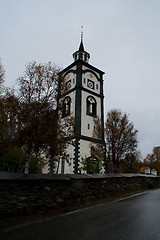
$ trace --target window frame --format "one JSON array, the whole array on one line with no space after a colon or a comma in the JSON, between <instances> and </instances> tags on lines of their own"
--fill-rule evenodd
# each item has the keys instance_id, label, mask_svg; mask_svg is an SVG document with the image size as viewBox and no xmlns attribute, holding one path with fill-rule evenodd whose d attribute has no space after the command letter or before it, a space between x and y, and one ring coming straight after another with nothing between
<instances>
[{"instance_id":1,"label":"window frame","mask_svg":"<svg viewBox=\"0 0 160 240\"><path fill-rule=\"evenodd\" d=\"M97 104L96 99L92 96L89 95L86 99L86 114L90 116L95 117L97 116ZM92 104L89 100L89 98L93 99L93 100ZM90 111L90 108L92 107L92 111ZM92 106L90 106L91 104Z\"/></svg>"},{"instance_id":2,"label":"window frame","mask_svg":"<svg viewBox=\"0 0 160 240\"><path fill-rule=\"evenodd\" d=\"M62 106L62 116L63 118L69 116L71 113L71 97L70 96L66 96L63 101ZM68 106L69 106L67 111L66 109L66 105L67 105L66 101L68 98Z\"/></svg>"}]
</instances>

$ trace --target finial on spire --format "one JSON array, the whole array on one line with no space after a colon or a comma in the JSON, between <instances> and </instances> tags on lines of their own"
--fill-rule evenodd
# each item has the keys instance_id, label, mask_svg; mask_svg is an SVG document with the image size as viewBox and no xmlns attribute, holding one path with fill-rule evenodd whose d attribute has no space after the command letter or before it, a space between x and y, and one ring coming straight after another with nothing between
<instances>
[{"instance_id":1,"label":"finial on spire","mask_svg":"<svg viewBox=\"0 0 160 240\"><path fill-rule=\"evenodd\" d=\"M83 41L83 26L81 26L81 31L80 29L81 35L81 41Z\"/></svg>"}]
</instances>

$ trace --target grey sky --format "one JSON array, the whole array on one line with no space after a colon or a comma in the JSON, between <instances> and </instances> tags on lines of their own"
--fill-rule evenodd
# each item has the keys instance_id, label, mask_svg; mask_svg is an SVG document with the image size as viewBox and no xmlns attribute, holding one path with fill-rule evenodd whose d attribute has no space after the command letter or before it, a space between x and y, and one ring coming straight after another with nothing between
<instances>
[{"instance_id":1,"label":"grey sky","mask_svg":"<svg viewBox=\"0 0 160 240\"><path fill-rule=\"evenodd\" d=\"M0 40L0 56L2 63L6 69L6 83L9 87L14 84L17 77L23 74L25 68L25 64L34 60L40 63L45 63L51 60L61 67L65 67L73 62L72 53L78 49L80 41L80 27L84 25L84 42L85 50L91 54L90 64L104 71L105 113L112 108L116 108L120 109L128 114L135 127L138 131L139 148L145 158L147 153L151 153L153 146L160 146L160 103L159 99L160 81L160 0L83 0L79 1L71 0L61 0L57 1L53 0L0 0L0 31L1 35Z\"/></svg>"}]
</instances>

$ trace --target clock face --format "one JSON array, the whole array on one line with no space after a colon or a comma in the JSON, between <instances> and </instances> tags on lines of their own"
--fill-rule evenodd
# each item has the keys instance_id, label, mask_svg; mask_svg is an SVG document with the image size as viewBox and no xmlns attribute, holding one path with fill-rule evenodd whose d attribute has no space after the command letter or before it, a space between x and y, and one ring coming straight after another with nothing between
<instances>
[{"instance_id":1,"label":"clock face","mask_svg":"<svg viewBox=\"0 0 160 240\"><path fill-rule=\"evenodd\" d=\"M66 82L66 88L69 89L71 88L71 80L70 80Z\"/></svg>"},{"instance_id":2,"label":"clock face","mask_svg":"<svg viewBox=\"0 0 160 240\"><path fill-rule=\"evenodd\" d=\"M88 79L87 86L92 89L94 89L94 82L93 81Z\"/></svg>"}]
</instances>

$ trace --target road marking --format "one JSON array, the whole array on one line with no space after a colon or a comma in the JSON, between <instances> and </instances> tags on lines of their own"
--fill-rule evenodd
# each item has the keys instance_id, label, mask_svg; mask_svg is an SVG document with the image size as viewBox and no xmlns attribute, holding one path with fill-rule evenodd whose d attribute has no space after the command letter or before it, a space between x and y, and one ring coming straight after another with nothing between
<instances>
[{"instance_id":1,"label":"road marking","mask_svg":"<svg viewBox=\"0 0 160 240\"><path fill-rule=\"evenodd\" d=\"M33 224L38 224L52 220L57 218L58 217L63 217L74 214L74 213L83 212L81 211L86 211L92 208L101 206L105 205L104 203L102 204L94 205L89 207L83 208L76 210L68 212L63 214L57 215L50 217L42 218L44 217L40 218L42 219L32 220L28 222L20 223L17 225L9 227L2 229L4 228L0 229L0 230L2 233L9 232L13 230L19 229L25 227L31 226Z\"/></svg>"},{"instance_id":2,"label":"road marking","mask_svg":"<svg viewBox=\"0 0 160 240\"><path fill-rule=\"evenodd\" d=\"M122 198L112 201L115 202L124 201L124 200L128 199L139 196L140 195L142 195L148 192L149 191L146 191L138 193Z\"/></svg>"},{"instance_id":3,"label":"road marking","mask_svg":"<svg viewBox=\"0 0 160 240\"><path fill-rule=\"evenodd\" d=\"M70 212L64 214L58 215L62 217L64 216L71 215L72 215L72 214L84 211L88 210L95 207L103 206L106 204L103 203L101 204L99 204L84 208L76 210L74 210Z\"/></svg>"},{"instance_id":4,"label":"road marking","mask_svg":"<svg viewBox=\"0 0 160 240\"><path fill-rule=\"evenodd\" d=\"M20 229L20 228L29 226L33 224L37 224L52 220L58 217L63 217L77 213L81 212L86 211L93 208L102 206L106 205L106 202L103 203L91 206L88 207L75 210L65 213L58 215L57 215L50 217L43 218L43 217L40 219L35 220L31 220L30 222L21 223L18 225L13 226L9 227L8 227L5 229L0 229L2 233L3 232L9 232L16 229ZM142 192L134 194L133 195L122 198L116 200L110 201L113 202L117 202L125 200L131 198L147 193L149 191L144 191L146 192Z\"/></svg>"}]
</instances>

